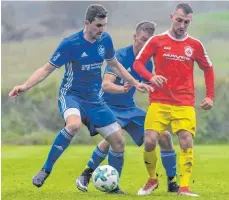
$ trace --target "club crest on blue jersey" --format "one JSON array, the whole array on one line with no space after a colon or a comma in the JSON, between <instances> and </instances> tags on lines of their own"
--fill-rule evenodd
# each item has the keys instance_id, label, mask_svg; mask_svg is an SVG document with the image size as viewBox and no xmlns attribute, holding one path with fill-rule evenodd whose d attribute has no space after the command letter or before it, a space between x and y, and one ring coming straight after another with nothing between
<instances>
[{"instance_id":1,"label":"club crest on blue jersey","mask_svg":"<svg viewBox=\"0 0 229 200\"><path fill-rule=\"evenodd\" d=\"M102 58L105 54L105 47L103 45L99 45L98 48L98 53Z\"/></svg>"}]
</instances>

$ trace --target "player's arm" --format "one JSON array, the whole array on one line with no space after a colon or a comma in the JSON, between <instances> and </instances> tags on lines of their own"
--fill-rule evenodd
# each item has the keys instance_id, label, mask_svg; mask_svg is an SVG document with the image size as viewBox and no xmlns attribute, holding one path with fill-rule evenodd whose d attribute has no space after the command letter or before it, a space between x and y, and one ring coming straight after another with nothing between
<instances>
[{"instance_id":1,"label":"player's arm","mask_svg":"<svg viewBox=\"0 0 229 200\"><path fill-rule=\"evenodd\" d=\"M102 88L104 92L115 93L124 93L129 91L132 87L127 83L126 83L122 86L123 85L119 85L115 84L116 76L113 74L109 73L105 73L104 78L102 84Z\"/></svg>"},{"instance_id":2,"label":"player's arm","mask_svg":"<svg viewBox=\"0 0 229 200\"><path fill-rule=\"evenodd\" d=\"M115 74L129 83L130 85L135 86L138 91L142 92L149 91L153 91L154 89L152 87L142 83L140 83L131 76L127 70L123 67L121 63L120 64L115 56L115 52L112 39L111 38L109 35L107 35L106 40L107 48L105 58L108 64L111 69Z\"/></svg>"},{"instance_id":3,"label":"player's arm","mask_svg":"<svg viewBox=\"0 0 229 200\"><path fill-rule=\"evenodd\" d=\"M20 85L14 87L12 91L10 91L9 95L10 97L14 97L17 96L33 87L34 86L41 82L49 76L56 68L48 62L44 65L44 66L40 68L31 75L31 76L24 84Z\"/></svg>"},{"instance_id":4,"label":"player's arm","mask_svg":"<svg viewBox=\"0 0 229 200\"><path fill-rule=\"evenodd\" d=\"M153 37L149 39L143 47L136 58L136 59L133 65L134 70L144 78L145 80L150 82L158 87L162 87L163 85L167 80L166 78L160 75L155 75L151 72L145 67L146 62L156 53L157 43L156 39L157 38Z\"/></svg>"},{"instance_id":5,"label":"player's arm","mask_svg":"<svg viewBox=\"0 0 229 200\"><path fill-rule=\"evenodd\" d=\"M111 70L121 78L127 81L131 86L135 86L137 90L141 92L145 92L145 90L150 91L154 91L154 89L150 86L143 83L140 83L135 79L129 73L122 65L122 64L118 62L118 61L115 56L114 59L110 60L107 60L108 65L110 66Z\"/></svg>"},{"instance_id":6,"label":"player's arm","mask_svg":"<svg viewBox=\"0 0 229 200\"><path fill-rule=\"evenodd\" d=\"M9 96L11 97L15 97L19 95L33 87L41 82L49 76L55 69L60 67L64 64L70 60L70 54L68 40L64 39L60 44L52 56L49 60L44 66L40 68L32 74L32 75L26 82L21 85L16 86L9 92Z\"/></svg>"},{"instance_id":7,"label":"player's arm","mask_svg":"<svg viewBox=\"0 0 229 200\"><path fill-rule=\"evenodd\" d=\"M200 106L201 106L202 109L207 110L211 109L213 105L214 95L215 95L214 86L214 71L213 66L210 60L204 47L201 43L199 43L197 48L196 57L196 61L201 69L204 71L205 84L206 90L206 96Z\"/></svg>"}]
</instances>

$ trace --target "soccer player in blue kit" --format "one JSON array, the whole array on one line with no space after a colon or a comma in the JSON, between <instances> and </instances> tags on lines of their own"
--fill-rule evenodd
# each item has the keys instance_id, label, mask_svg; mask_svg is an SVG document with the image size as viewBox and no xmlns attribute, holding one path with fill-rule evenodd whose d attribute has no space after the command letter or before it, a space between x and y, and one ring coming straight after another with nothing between
<instances>
[{"instance_id":1,"label":"soccer player in blue kit","mask_svg":"<svg viewBox=\"0 0 229 200\"><path fill-rule=\"evenodd\" d=\"M134 79L122 65L116 59L112 40L108 33L103 31L107 23L107 11L102 5L94 4L88 7L85 17L85 28L82 30L62 40L62 41L47 63L36 71L24 84L16 86L9 94L10 97L16 97L39 83L49 76L55 69L65 65L65 74L59 92L59 96L58 103L60 111L65 121L65 127L59 133L55 139L45 163L39 172L33 177L32 182L36 187L41 187L51 172L54 164L69 145L75 133L79 131L82 122L89 128L91 136L100 133L106 141L110 144L112 149L109 153L109 164L115 168L120 174L123 165L124 143L122 135L122 130L119 126L114 115L99 95L102 81L101 72L101 67L104 60L106 60L112 70L125 80L131 85L135 86L137 90L143 92L153 90L151 86L141 83ZM118 186L114 192L121 191Z\"/></svg>"},{"instance_id":2,"label":"soccer player in blue kit","mask_svg":"<svg viewBox=\"0 0 229 200\"><path fill-rule=\"evenodd\" d=\"M108 62L105 71L102 86L101 95L109 107L115 115L119 124L132 138L137 145L142 146L144 139L144 122L146 113L135 104L134 97L136 89L133 88L115 73L111 69ZM116 56L118 60L129 72L132 76L140 82L144 81L133 69L133 65L136 56L149 38L153 36L155 31L156 26L154 22L143 21L138 23L134 34L134 44L116 51ZM169 132L167 131L159 138L159 143L161 150L161 157L164 168L165 168L168 179L168 192L177 192L178 188L176 181L176 154L174 150L173 143ZM92 154L83 173L77 178L76 183L78 189L85 192L88 190L88 186L92 173L107 156L108 154L108 160L110 155L109 144L106 140L103 140L95 149ZM153 157L150 152L144 151L144 159L149 178L147 183L137 195L146 195L151 193L154 189L158 187L158 182L152 178L153 170L156 170L152 166L155 160L152 160ZM146 67L151 73L153 69L153 64L150 59L146 64Z\"/></svg>"}]
</instances>

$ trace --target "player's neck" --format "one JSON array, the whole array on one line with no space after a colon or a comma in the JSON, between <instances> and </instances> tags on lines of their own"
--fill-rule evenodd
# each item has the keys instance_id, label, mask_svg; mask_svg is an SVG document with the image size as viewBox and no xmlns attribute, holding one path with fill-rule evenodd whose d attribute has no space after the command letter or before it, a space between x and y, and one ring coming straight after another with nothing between
<instances>
[{"instance_id":1,"label":"player's neck","mask_svg":"<svg viewBox=\"0 0 229 200\"><path fill-rule=\"evenodd\" d=\"M136 46L134 42L133 47L133 51L135 58L137 56L140 50L139 51L137 47Z\"/></svg>"},{"instance_id":2,"label":"player's neck","mask_svg":"<svg viewBox=\"0 0 229 200\"><path fill-rule=\"evenodd\" d=\"M92 38L90 34L89 35L88 31L84 29L83 34L84 39L88 41L89 42L93 43L97 40L93 38Z\"/></svg>"},{"instance_id":3,"label":"player's neck","mask_svg":"<svg viewBox=\"0 0 229 200\"><path fill-rule=\"evenodd\" d=\"M183 39L187 36L187 32L186 32L181 36L177 36L172 29L168 29L170 30L168 31L171 36L175 38L181 40L179 39Z\"/></svg>"}]
</instances>

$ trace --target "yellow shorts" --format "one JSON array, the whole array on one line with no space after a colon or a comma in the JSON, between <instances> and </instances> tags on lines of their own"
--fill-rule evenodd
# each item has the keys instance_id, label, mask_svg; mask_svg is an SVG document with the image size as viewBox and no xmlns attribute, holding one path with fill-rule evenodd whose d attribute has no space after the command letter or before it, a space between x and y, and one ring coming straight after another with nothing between
<instances>
[{"instance_id":1,"label":"yellow shorts","mask_svg":"<svg viewBox=\"0 0 229 200\"><path fill-rule=\"evenodd\" d=\"M154 130L158 132L160 133L158 134L163 134L165 130L167 130L170 123L171 123L171 128L173 133L177 133L180 130L185 130L189 132L194 136L195 136L196 130L196 116L194 107L188 106L178 106L166 104L156 103L152 103L149 107L147 113L145 121L144 128L146 130Z\"/></svg>"}]
</instances>

